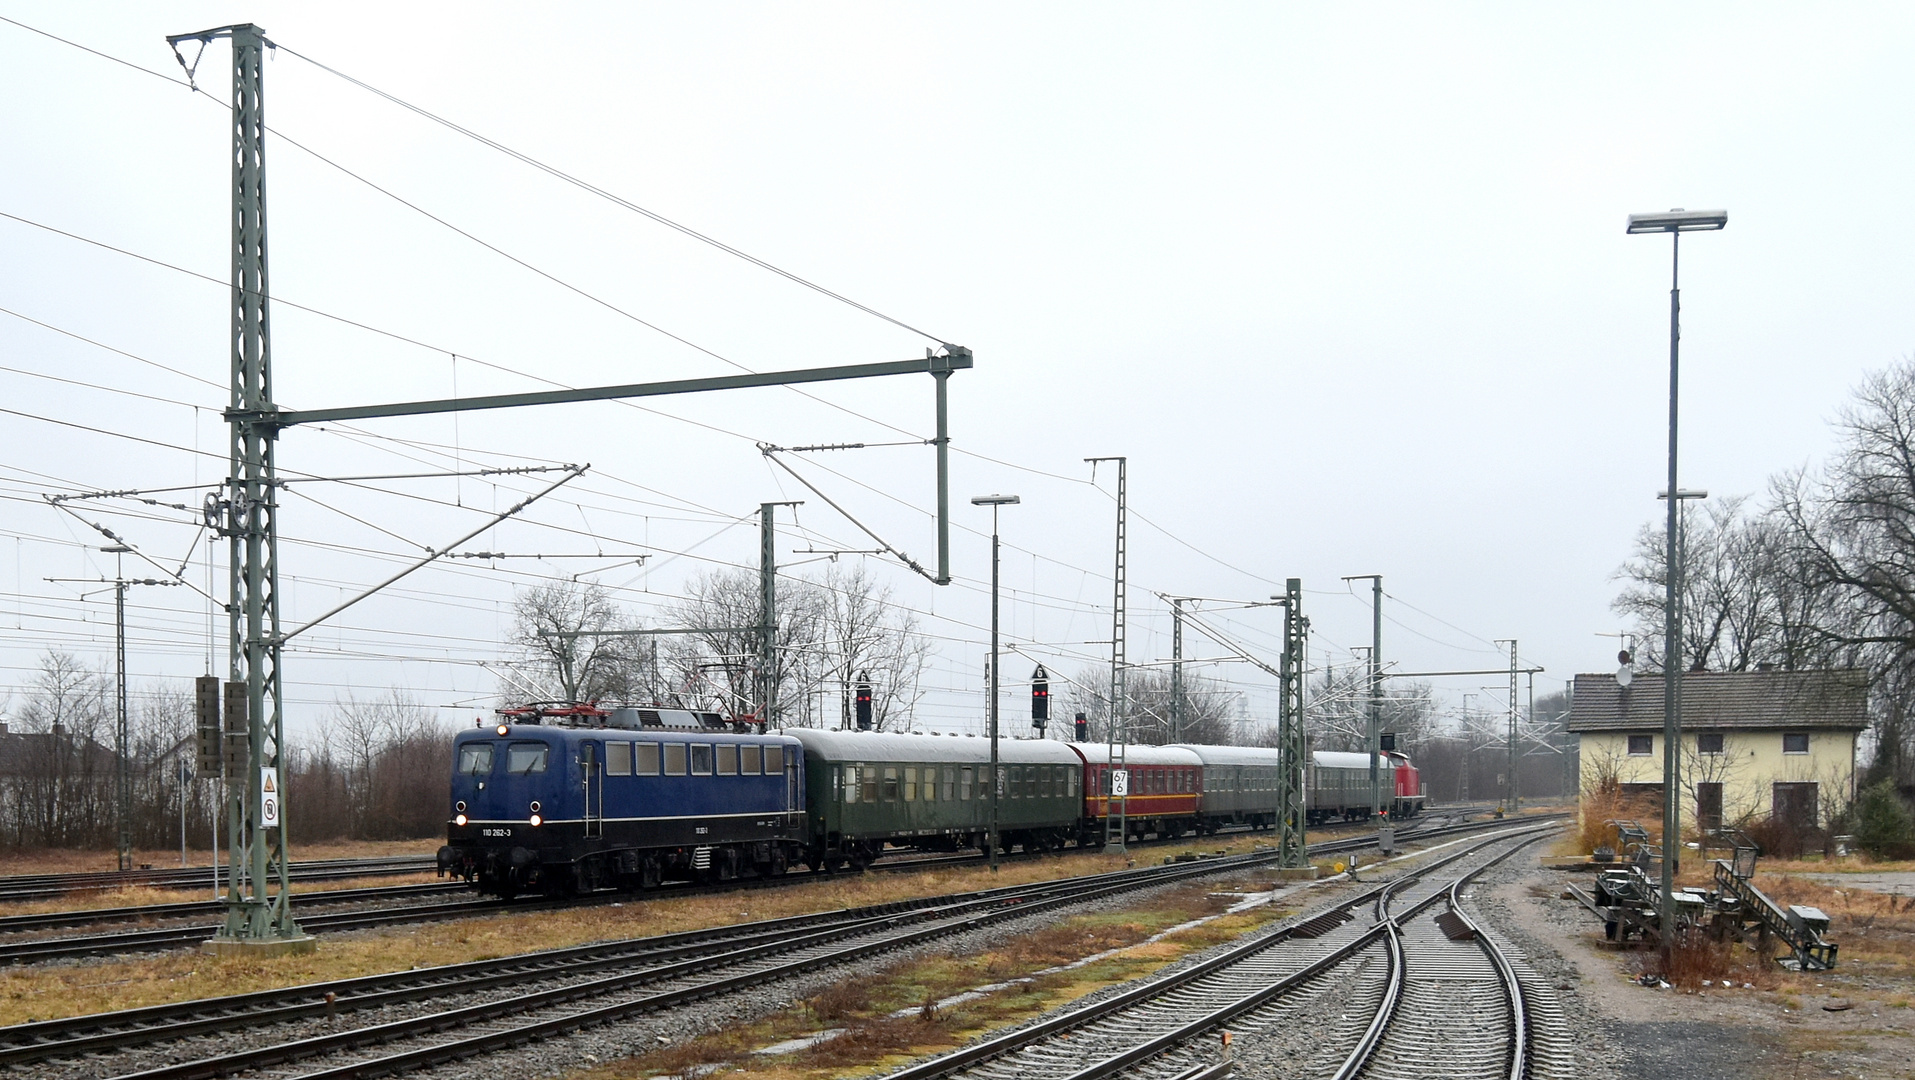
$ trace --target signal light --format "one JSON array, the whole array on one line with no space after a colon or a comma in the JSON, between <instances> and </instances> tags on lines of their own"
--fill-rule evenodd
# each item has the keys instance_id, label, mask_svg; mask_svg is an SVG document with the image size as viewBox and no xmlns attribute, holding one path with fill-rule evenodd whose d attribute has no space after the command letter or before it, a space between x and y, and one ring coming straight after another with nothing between
<instances>
[{"instance_id":1,"label":"signal light","mask_svg":"<svg viewBox=\"0 0 1915 1080\"><path fill-rule=\"evenodd\" d=\"M873 725L872 685L866 672L860 672L859 679L855 689L855 717L858 730L871 730Z\"/></svg>"},{"instance_id":2,"label":"signal light","mask_svg":"<svg viewBox=\"0 0 1915 1080\"><path fill-rule=\"evenodd\" d=\"M1396 733L1380 733L1380 750L1386 752L1394 752L1396 749Z\"/></svg>"},{"instance_id":3,"label":"signal light","mask_svg":"<svg viewBox=\"0 0 1915 1080\"><path fill-rule=\"evenodd\" d=\"M1047 723L1049 706L1048 673L1041 664L1036 667L1032 677L1031 700L1031 714L1033 725L1041 734Z\"/></svg>"},{"instance_id":4,"label":"signal light","mask_svg":"<svg viewBox=\"0 0 1915 1080\"><path fill-rule=\"evenodd\" d=\"M1084 742L1089 741L1089 727L1086 714L1080 712L1076 714L1074 722L1075 741Z\"/></svg>"}]
</instances>

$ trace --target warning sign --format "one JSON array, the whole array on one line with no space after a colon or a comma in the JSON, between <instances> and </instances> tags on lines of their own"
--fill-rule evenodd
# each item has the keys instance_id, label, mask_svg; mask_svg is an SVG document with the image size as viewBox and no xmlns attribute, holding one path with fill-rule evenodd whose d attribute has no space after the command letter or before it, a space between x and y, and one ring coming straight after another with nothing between
<instances>
[{"instance_id":1,"label":"warning sign","mask_svg":"<svg viewBox=\"0 0 1915 1080\"><path fill-rule=\"evenodd\" d=\"M262 767L261 772L261 804L259 825L263 828L277 828L280 823L280 794L276 767Z\"/></svg>"}]
</instances>

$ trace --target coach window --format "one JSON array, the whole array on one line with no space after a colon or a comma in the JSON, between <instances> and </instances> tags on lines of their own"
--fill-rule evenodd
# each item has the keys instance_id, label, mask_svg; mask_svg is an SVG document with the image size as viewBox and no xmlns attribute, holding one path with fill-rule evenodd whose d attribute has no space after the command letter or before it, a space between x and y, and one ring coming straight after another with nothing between
<instances>
[{"instance_id":1,"label":"coach window","mask_svg":"<svg viewBox=\"0 0 1915 1080\"><path fill-rule=\"evenodd\" d=\"M521 774L542 773L546 770L549 751L548 744L541 742L515 742L508 745L507 764L507 774Z\"/></svg>"},{"instance_id":2,"label":"coach window","mask_svg":"<svg viewBox=\"0 0 1915 1080\"><path fill-rule=\"evenodd\" d=\"M477 775L489 775L492 770L494 758L494 749L492 744L484 742L466 743L460 748L457 770L460 774Z\"/></svg>"},{"instance_id":3,"label":"coach window","mask_svg":"<svg viewBox=\"0 0 1915 1080\"><path fill-rule=\"evenodd\" d=\"M956 786L957 770L953 767L947 766L942 768L942 780L943 788L942 797L943 801L955 801L957 797Z\"/></svg>"},{"instance_id":4,"label":"coach window","mask_svg":"<svg viewBox=\"0 0 1915 1080\"><path fill-rule=\"evenodd\" d=\"M743 745L738 748L740 759L740 773L744 775L760 775L761 771L762 751L758 745Z\"/></svg>"},{"instance_id":5,"label":"coach window","mask_svg":"<svg viewBox=\"0 0 1915 1080\"><path fill-rule=\"evenodd\" d=\"M918 770L914 767L908 767L904 769L903 794L904 801L909 802L916 801Z\"/></svg>"},{"instance_id":6,"label":"coach window","mask_svg":"<svg viewBox=\"0 0 1915 1080\"><path fill-rule=\"evenodd\" d=\"M630 775L631 767L631 744L623 742L607 742L606 747L606 771L608 775L621 776Z\"/></svg>"},{"instance_id":7,"label":"coach window","mask_svg":"<svg viewBox=\"0 0 1915 1080\"><path fill-rule=\"evenodd\" d=\"M664 744L664 771L667 776L682 776L686 774L687 753L685 744L676 743Z\"/></svg>"},{"instance_id":8,"label":"coach window","mask_svg":"<svg viewBox=\"0 0 1915 1080\"><path fill-rule=\"evenodd\" d=\"M716 748L716 774L729 776L738 774L738 746L734 744L719 744Z\"/></svg>"},{"instance_id":9,"label":"coach window","mask_svg":"<svg viewBox=\"0 0 1915 1080\"><path fill-rule=\"evenodd\" d=\"M882 800L888 802L893 802L897 801L899 793L898 771L896 767L884 767L882 774Z\"/></svg>"},{"instance_id":10,"label":"coach window","mask_svg":"<svg viewBox=\"0 0 1915 1080\"><path fill-rule=\"evenodd\" d=\"M782 747L773 745L763 747L764 775L782 775L785 770L784 761L784 751Z\"/></svg>"},{"instance_id":11,"label":"coach window","mask_svg":"<svg viewBox=\"0 0 1915 1080\"><path fill-rule=\"evenodd\" d=\"M924 802L935 802L938 798L938 781L939 771L937 767L928 766L923 769L921 795Z\"/></svg>"},{"instance_id":12,"label":"coach window","mask_svg":"<svg viewBox=\"0 0 1915 1080\"><path fill-rule=\"evenodd\" d=\"M840 766L842 773L842 800L847 803L858 803L858 780L859 768L855 765Z\"/></svg>"},{"instance_id":13,"label":"coach window","mask_svg":"<svg viewBox=\"0 0 1915 1080\"><path fill-rule=\"evenodd\" d=\"M966 766L959 769L959 797L961 801L968 801L972 799L974 776L974 771L972 767Z\"/></svg>"}]
</instances>

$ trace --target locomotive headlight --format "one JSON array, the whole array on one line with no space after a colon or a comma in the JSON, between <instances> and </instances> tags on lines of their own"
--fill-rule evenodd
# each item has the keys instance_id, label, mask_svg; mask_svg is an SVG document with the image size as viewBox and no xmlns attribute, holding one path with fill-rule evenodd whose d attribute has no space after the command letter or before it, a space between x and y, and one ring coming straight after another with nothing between
<instances>
[{"instance_id":1,"label":"locomotive headlight","mask_svg":"<svg viewBox=\"0 0 1915 1080\"><path fill-rule=\"evenodd\" d=\"M459 813L455 817L454 821L456 825L462 827L468 824L468 819L467 815L463 813Z\"/></svg>"},{"instance_id":2,"label":"locomotive headlight","mask_svg":"<svg viewBox=\"0 0 1915 1080\"><path fill-rule=\"evenodd\" d=\"M531 826L536 827L542 825L542 816L536 812L530 815L529 822Z\"/></svg>"},{"instance_id":3,"label":"locomotive headlight","mask_svg":"<svg viewBox=\"0 0 1915 1080\"><path fill-rule=\"evenodd\" d=\"M502 723L496 726L496 733L500 736L506 736L509 732L509 724Z\"/></svg>"}]
</instances>

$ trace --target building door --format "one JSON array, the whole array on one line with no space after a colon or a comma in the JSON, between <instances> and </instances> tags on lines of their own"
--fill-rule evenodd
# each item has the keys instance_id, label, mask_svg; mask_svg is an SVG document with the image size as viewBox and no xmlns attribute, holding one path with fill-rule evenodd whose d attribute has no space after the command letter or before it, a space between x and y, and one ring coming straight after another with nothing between
<instances>
[{"instance_id":1,"label":"building door","mask_svg":"<svg viewBox=\"0 0 1915 1080\"><path fill-rule=\"evenodd\" d=\"M1697 784L1697 824L1706 834L1720 831L1722 824L1723 800L1723 785L1719 782L1702 782Z\"/></svg>"},{"instance_id":2,"label":"building door","mask_svg":"<svg viewBox=\"0 0 1915 1080\"><path fill-rule=\"evenodd\" d=\"M1814 829L1818 823L1818 783L1773 783L1772 816L1774 820L1798 829Z\"/></svg>"}]
</instances>

